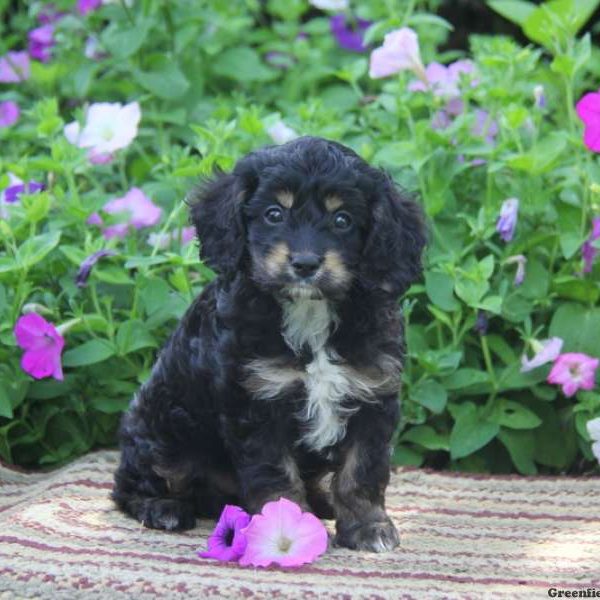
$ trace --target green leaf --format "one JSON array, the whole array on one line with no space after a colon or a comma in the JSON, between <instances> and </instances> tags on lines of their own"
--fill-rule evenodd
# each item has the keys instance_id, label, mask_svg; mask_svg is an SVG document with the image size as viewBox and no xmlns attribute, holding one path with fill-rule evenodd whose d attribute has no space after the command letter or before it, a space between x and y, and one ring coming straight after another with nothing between
<instances>
[{"instance_id":1,"label":"green leaf","mask_svg":"<svg viewBox=\"0 0 600 600\"><path fill-rule=\"evenodd\" d=\"M139 320L129 320L121 324L116 336L116 342L120 355L125 355L140 349L150 347L155 347L158 345L156 340L151 334L145 324Z\"/></svg>"},{"instance_id":2,"label":"green leaf","mask_svg":"<svg viewBox=\"0 0 600 600\"><path fill-rule=\"evenodd\" d=\"M106 397L91 395L90 402L91 407L100 412L110 414L123 412L127 409L131 400L132 399L128 396Z\"/></svg>"},{"instance_id":3,"label":"green leaf","mask_svg":"<svg viewBox=\"0 0 600 600\"><path fill-rule=\"evenodd\" d=\"M557 336L564 340L563 352L580 352L600 358L600 308L594 307L589 308L579 304L571 303L566 303L559 306L550 323L549 333L551 337Z\"/></svg>"},{"instance_id":4,"label":"green leaf","mask_svg":"<svg viewBox=\"0 0 600 600\"><path fill-rule=\"evenodd\" d=\"M264 82L273 80L278 76L277 72L265 66L262 62L257 52L252 48L245 46L240 46L227 49L219 55L212 65L214 72L218 75L232 79L241 82Z\"/></svg>"},{"instance_id":5,"label":"green leaf","mask_svg":"<svg viewBox=\"0 0 600 600\"><path fill-rule=\"evenodd\" d=\"M77 347L67 351L63 356L63 366L70 367L75 367L88 365L97 363L107 359L115 354L115 348L111 343L105 340L97 339L93 339Z\"/></svg>"},{"instance_id":6,"label":"green leaf","mask_svg":"<svg viewBox=\"0 0 600 600\"><path fill-rule=\"evenodd\" d=\"M453 293L454 283L453 279L447 274L439 271L427 271L425 274L425 286L427 294L431 301L437 306L446 311L452 311L457 310L460 306Z\"/></svg>"},{"instance_id":7,"label":"green leaf","mask_svg":"<svg viewBox=\"0 0 600 600\"><path fill-rule=\"evenodd\" d=\"M485 371L469 368L462 368L443 380L443 384L446 390L452 391L457 390L464 390L473 386L479 386L482 384L489 384L489 375Z\"/></svg>"},{"instance_id":8,"label":"green leaf","mask_svg":"<svg viewBox=\"0 0 600 600\"><path fill-rule=\"evenodd\" d=\"M409 396L412 400L425 407L437 414L441 413L445 408L447 400L447 393L443 386L436 381L431 379L425 379L410 388Z\"/></svg>"},{"instance_id":9,"label":"green leaf","mask_svg":"<svg viewBox=\"0 0 600 600\"><path fill-rule=\"evenodd\" d=\"M497 398L494 403L491 413L487 420L500 424L499 425L513 429L533 429L537 427L541 424L541 420L535 413L518 402L502 398Z\"/></svg>"},{"instance_id":10,"label":"green leaf","mask_svg":"<svg viewBox=\"0 0 600 600\"><path fill-rule=\"evenodd\" d=\"M39 262L58 245L61 235L59 231L52 232L32 237L25 241L19 248L17 252L16 258L20 268L28 269Z\"/></svg>"},{"instance_id":11,"label":"green leaf","mask_svg":"<svg viewBox=\"0 0 600 600\"><path fill-rule=\"evenodd\" d=\"M146 71L134 70L133 74L138 83L150 92L163 99L170 100L178 99L186 93L190 86L189 82L183 73L173 61L167 61L158 64L152 71Z\"/></svg>"},{"instance_id":12,"label":"green leaf","mask_svg":"<svg viewBox=\"0 0 600 600\"><path fill-rule=\"evenodd\" d=\"M450 436L450 451L452 459L462 458L475 452L489 443L498 433L501 427L496 423L492 423L481 418L479 412L474 405L469 403L469 408L461 412L457 417Z\"/></svg>"},{"instance_id":13,"label":"green leaf","mask_svg":"<svg viewBox=\"0 0 600 600\"><path fill-rule=\"evenodd\" d=\"M0 417L4 417L9 419L13 419L13 414L12 403L8 392L0 382Z\"/></svg>"},{"instance_id":14,"label":"green leaf","mask_svg":"<svg viewBox=\"0 0 600 600\"><path fill-rule=\"evenodd\" d=\"M502 428L498 435L498 438L508 451L511 458L515 466L520 473L524 475L536 475L538 471L533 458L535 447L535 440L533 432L529 431L521 431Z\"/></svg>"},{"instance_id":15,"label":"green leaf","mask_svg":"<svg viewBox=\"0 0 600 600\"><path fill-rule=\"evenodd\" d=\"M576 433L571 419L565 419L551 404L539 403L533 407L543 423L533 431L535 442L534 460L538 463L559 469L564 469L572 463L577 453Z\"/></svg>"},{"instance_id":16,"label":"green leaf","mask_svg":"<svg viewBox=\"0 0 600 600\"><path fill-rule=\"evenodd\" d=\"M430 450L449 450L449 442L448 435L441 434L435 431L432 427L425 425L420 425L412 428L402 435L401 441L410 442L420 445Z\"/></svg>"},{"instance_id":17,"label":"green leaf","mask_svg":"<svg viewBox=\"0 0 600 600\"><path fill-rule=\"evenodd\" d=\"M527 19L536 8L535 3L518 0L489 0L488 5L496 12L508 20L520 26L524 24Z\"/></svg>"},{"instance_id":18,"label":"green leaf","mask_svg":"<svg viewBox=\"0 0 600 600\"><path fill-rule=\"evenodd\" d=\"M392 456L392 464L399 466L421 466L424 460L424 456L419 452L407 446L399 446L394 449Z\"/></svg>"},{"instance_id":19,"label":"green leaf","mask_svg":"<svg viewBox=\"0 0 600 600\"><path fill-rule=\"evenodd\" d=\"M150 20L142 20L137 22L134 27L128 26L124 29L120 29L116 25L112 24L103 31L101 38L104 45L114 58L121 60L130 56L137 52L144 42L150 30L151 24Z\"/></svg>"}]
</instances>

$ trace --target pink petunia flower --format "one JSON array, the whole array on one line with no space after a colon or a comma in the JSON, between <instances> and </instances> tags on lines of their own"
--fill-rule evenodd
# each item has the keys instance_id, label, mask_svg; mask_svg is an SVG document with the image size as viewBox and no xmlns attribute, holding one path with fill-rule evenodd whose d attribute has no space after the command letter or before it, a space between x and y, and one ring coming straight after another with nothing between
<instances>
[{"instance_id":1,"label":"pink petunia flower","mask_svg":"<svg viewBox=\"0 0 600 600\"><path fill-rule=\"evenodd\" d=\"M14 332L18 345L25 350L21 362L22 369L27 373L37 379L51 376L58 380L63 380L63 375L61 361L61 355L64 344L64 339L53 325L37 314L31 313L19 318L14 328Z\"/></svg>"},{"instance_id":2,"label":"pink petunia flower","mask_svg":"<svg viewBox=\"0 0 600 600\"><path fill-rule=\"evenodd\" d=\"M28 53L24 51L13 52L13 51L0 58L0 83L17 83L23 81L28 80L30 76L30 59Z\"/></svg>"},{"instance_id":3,"label":"pink petunia flower","mask_svg":"<svg viewBox=\"0 0 600 600\"><path fill-rule=\"evenodd\" d=\"M527 372L553 361L559 356L563 345L563 340L557 336L543 341L533 340L530 343L534 351L534 356L529 360L525 354L521 356L521 373Z\"/></svg>"},{"instance_id":4,"label":"pink petunia flower","mask_svg":"<svg viewBox=\"0 0 600 600\"><path fill-rule=\"evenodd\" d=\"M54 26L51 24L47 24L31 30L28 34L28 50L31 57L44 63L49 62L51 55L51 50L55 43L54 36Z\"/></svg>"},{"instance_id":5,"label":"pink petunia flower","mask_svg":"<svg viewBox=\"0 0 600 600\"><path fill-rule=\"evenodd\" d=\"M595 373L600 361L599 359L594 358L582 353L566 353L559 356L556 360L547 378L547 382L553 384L561 385L564 394L568 397L572 396L580 389L590 390L594 388L595 384Z\"/></svg>"},{"instance_id":6,"label":"pink petunia flower","mask_svg":"<svg viewBox=\"0 0 600 600\"><path fill-rule=\"evenodd\" d=\"M277 144L283 144L289 141L296 139L298 136L297 132L293 129L285 124L283 121L279 120L272 125L267 127L266 131L273 141Z\"/></svg>"},{"instance_id":7,"label":"pink petunia flower","mask_svg":"<svg viewBox=\"0 0 600 600\"><path fill-rule=\"evenodd\" d=\"M0 103L0 128L10 127L17 122L20 116L20 111L19 107L15 102L11 101L4 101Z\"/></svg>"},{"instance_id":8,"label":"pink petunia flower","mask_svg":"<svg viewBox=\"0 0 600 600\"><path fill-rule=\"evenodd\" d=\"M311 513L303 513L300 506L284 497L278 501L268 502L263 508L261 514L254 515L249 525L242 530L247 539L247 545L244 553L239 562L245 566L249 565L265 567L273 563L286 567L298 566L303 564L312 562L326 551L328 542L327 531L319 519Z\"/></svg>"},{"instance_id":9,"label":"pink petunia flower","mask_svg":"<svg viewBox=\"0 0 600 600\"><path fill-rule=\"evenodd\" d=\"M518 218L519 199L515 198L509 198L503 202L498 220L497 222L496 229L502 239L506 242L510 242L513 238Z\"/></svg>"},{"instance_id":10,"label":"pink petunia flower","mask_svg":"<svg viewBox=\"0 0 600 600\"><path fill-rule=\"evenodd\" d=\"M600 463L600 417L587 421L586 427L589 435L593 442L591 448L594 455Z\"/></svg>"},{"instance_id":11,"label":"pink petunia flower","mask_svg":"<svg viewBox=\"0 0 600 600\"><path fill-rule=\"evenodd\" d=\"M158 233L151 233L147 239L147 243L152 246L156 246L161 249L168 248L172 242L178 243L180 241L181 245L185 245L192 241L195 237L195 227L183 227L181 230L181 236L179 230L174 230L170 232Z\"/></svg>"},{"instance_id":12,"label":"pink petunia flower","mask_svg":"<svg viewBox=\"0 0 600 600\"><path fill-rule=\"evenodd\" d=\"M69 142L81 148L89 149L88 156L93 164L102 164L111 160L113 153L130 145L137 135L139 122L141 118L141 111L138 102L133 102L125 105L118 103L95 103L90 105L86 114L86 122L83 128L75 121L66 125L63 131L65 136Z\"/></svg>"},{"instance_id":13,"label":"pink petunia flower","mask_svg":"<svg viewBox=\"0 0 600 600\"><path fill-rule=\"evenodd\" d=\"M383 45L377 48L371 53L369 74L370 78L382 78L406 70L411 70L426 84L427 78L421 59L418 38L416 32L410 28L405 27L385 35Z\"/></svg>"},{"instance_id":14,"label":"pink petunia flower","mask_svg":"<svg viewBox=\"0 0 600 600\"><path fill-rule=\"evenodd\" d=\"M600 216L598 216L593 218L592 223L592 230L588 238L584 243L582 247L582 253L584 264L583 272L588 273L592 271L594 259L597 254L598 250L593 246L593 242L598 239L600 239Z\"/></svg>"},{"instance_id":15,"label":"pink petunia flower","mask_svg":"<svg viewBox=\"0 0 600 600\"><path fill-rule=\"evenodd\" d=\"M212 558L224 561L236 561L241 558L245 551L247 542L246 537L242 532L245 527L249 524L251 519L250 515L238 506L226 505L223 510L214 531L208 540L208 550L204 552L198 552L198 556L205 558Z\"/></svg>"},{"instance_id":16,"label":"pink petunia flower","mask_svg":"<svg viewBox=\"0 0 600 600\"><path fill-rule=\"evenodd\" d=\"M152 201L141 189L134 187L122 197L111 200L104 205L102 209L105 213L113 215L121 215L122 221L102 228L105 239L110 239L115 237L122 238L126 236L131 226L137 229L152 226L159 222L163 210L152 202ZM105 223L99 213L92 213L85 222L89 224L102 227Z\"/></svg>"},{"instance_id":17,"label":"pink petunia flower","mask_svg":"<svg viewBox=\"0 0 600 600\"><path fill-rule=\"evenodd\" d=\"M450 98L454 98L460 96L460 83L462 75L468 75L474 73L474 63L469 60L459 60L447 66L436 62L430 63L425 70L426 81L415 80L409 83L408 88L411 91L426 91L430 90L436 96ZM471 83L476 86L476 81Z\"/></svg>"},{"instance_id":18,"label":"pink petunia flower","mask_svg":"<svg viewBox=\"0 0 600 600\"><path fill-rule=\"evenodd\" d=\"M589 150L600 153L600 91L595 93L588 93L583 96L576 105L576 110L578 117L584 122L584 143Z\"/></svg>"}]
</instances>

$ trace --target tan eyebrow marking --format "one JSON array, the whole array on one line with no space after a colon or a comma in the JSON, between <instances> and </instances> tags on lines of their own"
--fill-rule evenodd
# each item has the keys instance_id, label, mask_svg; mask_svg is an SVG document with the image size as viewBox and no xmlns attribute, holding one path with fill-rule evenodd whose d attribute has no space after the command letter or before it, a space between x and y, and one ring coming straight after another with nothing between
<instances>
[{"instance_id":1,"label":"tan eyebrow marking","mask_svg":"<svg viewBox=\"0 0 600 600\"><path fill-rule=\"evenodd\" d=\"M338 209L343 205L343 201L337 196L329 196L325 198L325 206L328 212L333 212Z\"/></svg>"},{"instance_id":2,"label":"tan eyebrow marking","mask_svg":"<svg viewBox=\"0 0 600 600\"><path fill-rule=\"evenodd\" d=\"M293 194L289 191L284 190L277 193L276 197L280 204L285 208L289 209L293 206L294 200Z\"/></svg>"}]
</instances>

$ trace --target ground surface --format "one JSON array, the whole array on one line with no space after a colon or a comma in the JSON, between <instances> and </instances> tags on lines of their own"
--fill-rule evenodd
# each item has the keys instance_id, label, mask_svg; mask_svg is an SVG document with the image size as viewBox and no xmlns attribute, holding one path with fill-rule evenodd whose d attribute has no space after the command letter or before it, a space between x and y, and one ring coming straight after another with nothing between
<instances>
[{"instance_id":1,"label":"ground surface","mask_svg":"<svg viewBox=\"0 0 600 600\"><path fill-rule=\"evenodd\" d=\"M600 479L551 479L441 474L409 469L394 474L388 493L388 507L403 539L397 552L375 555L330 548L325 556L312 565L293 570L274 568L255 570L197 558L196 549L204 548L213 524L203 520L195 530L179 534L149 531L116 511L108 498L117 457L115 452L97 452L49 474L24 474L0 467L0 598L41 598L54 600L84 598L218 598L343 599L366 598L548 598L548 588L575 589L600 586Z\"/></svg>"}]
</instances>

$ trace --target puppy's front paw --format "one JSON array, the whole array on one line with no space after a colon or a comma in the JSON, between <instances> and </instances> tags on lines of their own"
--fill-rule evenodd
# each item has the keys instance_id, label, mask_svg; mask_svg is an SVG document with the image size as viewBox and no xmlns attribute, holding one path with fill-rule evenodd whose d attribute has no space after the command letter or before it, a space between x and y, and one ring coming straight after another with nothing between
<instances>
[{"instance_id":1,"label":"puppy's front paw","mask_svg":"<svg viewBox=\"0 0 600 600\"><path fill-rule=\"evenodd\" d=\"M171 531L178 531L190 529L194 527L196 521L192 505L182 501L174 499L152 498L146 500L142 511L138 518L147 528L160 529Z\"/></svg>"},{"instance_id":2,"label":"puppy's front paw","mask_svg":"<svg viewBox=\"0 0 600 600\"><path fill-rule=\"evenodd\" d=\"M390 518L383 520L371 521L363 523L355 523L348 527L342 523L338 523L336 527L337 531L335 542L336 545L352 549L369 551L374 552L385 552L393 550L400 542L399 536L395 527Z\"/></svg>"}]
</instances>

